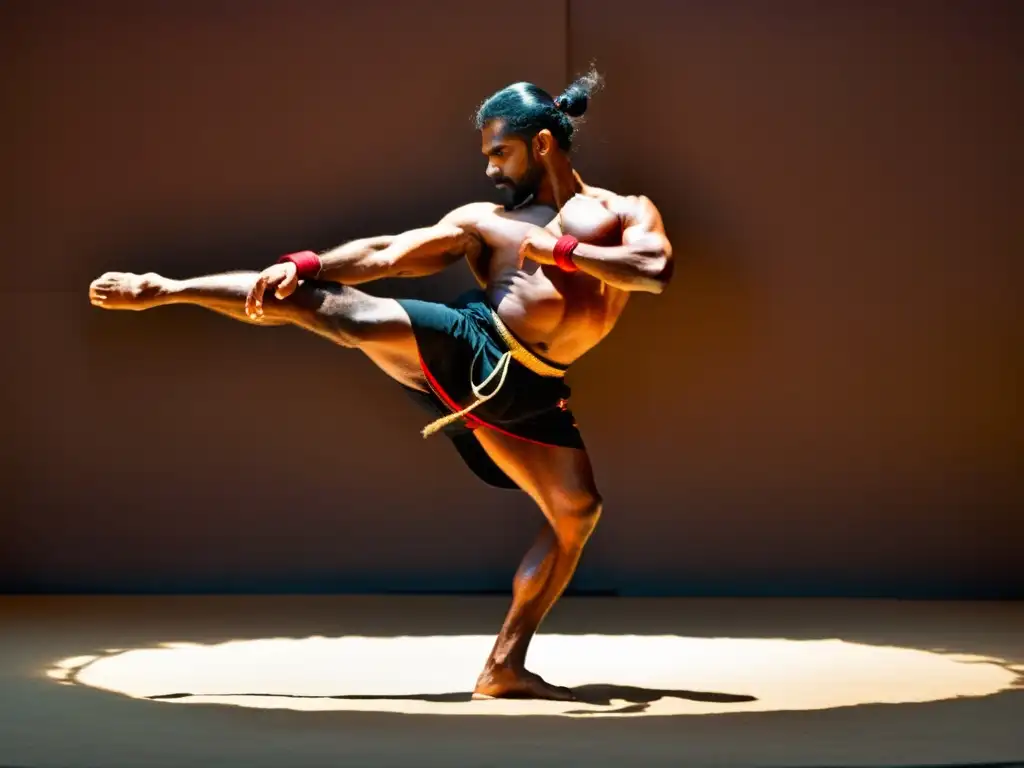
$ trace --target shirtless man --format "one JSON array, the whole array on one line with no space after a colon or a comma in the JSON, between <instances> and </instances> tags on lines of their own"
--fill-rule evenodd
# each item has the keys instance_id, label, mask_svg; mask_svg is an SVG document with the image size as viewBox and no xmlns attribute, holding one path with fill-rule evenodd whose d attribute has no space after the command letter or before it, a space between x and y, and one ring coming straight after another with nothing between
<instances>
[{"instance_id":1,"label":"shirtless man","mask_svg":"<svg viewBox=\"0 0 1024 768\"><path fill-rule=\"evenodd\" d=\"M541 508L547 522L514 577L512 605L473 691L476 698L516 696L572 700L572 690L551 684L526 669L527 648L537 629L570 580L585 545L602 512L602 502L584 444L568 404L570 392L563 379L569 367L611 332L633 292L661 293L672 275L672 251L657 208L645 197L622 196L583 184L569 157L575 118L581 117L600 78L592 72L576 80L556 99L534 84L514 83L485 100L476 115L489 177L505 197L504 205L470 203L451 212L434 225L396 235L354 241L318 255L308 251L286 256L260 273L235 273L176 280L153 274L106 273L90 285L91 303L107 309L143 309L181 303L198 305L251 323L297 325L345 347L358 348L438 417L423 434L446 433L475 474L493 486L523 489ZM381 278L422 276L438 272L465 258L481 287L448 304L373 297L351 286Z\"/></svg>"}]
</instances>

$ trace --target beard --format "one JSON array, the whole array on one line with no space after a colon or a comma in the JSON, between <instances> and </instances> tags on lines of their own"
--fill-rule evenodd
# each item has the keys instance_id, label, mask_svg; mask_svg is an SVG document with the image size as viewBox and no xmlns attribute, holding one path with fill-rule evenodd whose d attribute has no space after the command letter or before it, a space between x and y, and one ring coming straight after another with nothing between
<instances>
[{"instance_id":1,"label":"beard","mask_svg":"<svg viewBox=\"0 0 1024 768\"><path fill-rule=\"evenodd\" d=\"M495 183L498 187L501 202L506 210L514 210L526 204L536 195L543 177L543 168L537 163L531 161L524 175L518 180L503 177L496 180Z\"/></svg>"}]
</instances>

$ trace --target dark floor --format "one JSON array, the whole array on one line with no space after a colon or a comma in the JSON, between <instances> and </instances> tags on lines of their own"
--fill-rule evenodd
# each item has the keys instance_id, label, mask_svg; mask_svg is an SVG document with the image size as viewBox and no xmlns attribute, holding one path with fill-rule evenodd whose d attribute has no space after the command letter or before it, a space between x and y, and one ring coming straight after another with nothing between
<instances>
[{"instance_id":1,"label":"dark floor","mask_svg":"<svg viewBox=\"0 0 1024 768\"><path fill-rule=\"evenodd\" d=\"M534 702L517 703L515 715L479 716L488 702L465 702L473 659L435 657L462 670L447 696L404 696L403 686L416 688L424 670L364 667L344 671L356 696L297 696L327 710L295 710L284 697L230 701L232 705L138 698L94 687L85 673L77 683L48 676L61 660L174 642L208 644L245 639L324 637L328 654L341 637L447 636L490 635L501 621L506 598L185 597L0 597L0 766L82 768L173 766L445 766L896 766L1008 764L1024 760L1024 603L785 600L658 600L582 598L564 600L544 625L544 635L676 636L700 658L685 658L697 690L727 692L712 696L683 694L673 702L687 714L662 714L671 697L644 696L658 681L627 679L633 670L651 669L652 658L611 658L604 664L573 658L599 681L607 680L617 701L596 707L601 715L619 707L619 716L575 717ZM915 653L955 671L979 662L1010 681L989 692L916 703L872 703L793 710L775 704L813 695L816 682L830 695L846 685L847 696L864 696L856 678L865 653L883 660L883 694L910 697L936 680L913 678L912 662L892 661ZM753 650L747 670L713 666L725 648L763 648L765 653L800 651L782 671ZM302 681L297 655L274 673L275 697ZM196 685L189 667L181 679L163 679L151 694ZM364 705L383 709L417 706L421 714L339 709ZM252 680L251 656L228 672ZM568 648L583 650L591 640L567 638ZM813 648L842 652L811 659ZM534 652L540 664L546 647L540 638ZM737 646L737 638L765 641ZM381 695L364 695L377 684Z\"/></svg>"}]
</instances>

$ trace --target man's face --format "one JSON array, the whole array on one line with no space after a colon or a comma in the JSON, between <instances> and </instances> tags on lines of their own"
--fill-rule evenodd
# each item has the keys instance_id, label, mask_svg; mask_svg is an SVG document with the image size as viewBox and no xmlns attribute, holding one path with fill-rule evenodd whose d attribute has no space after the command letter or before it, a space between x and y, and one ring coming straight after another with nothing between
<instances>
[{"instance_id":1,"label":"man's face","mask_svg":"<svg viewBox=\"0 0 1024 768\"><path fill-rule=\"evenodd\" d=\"M488 161L486 174L499 190L503 203L507 209L513 209L526 202L537 192L544 174L543 165L533 157L531 144L519 137L504 134L502 122L495 121L486 125L482 130L482 151Z\"/></svg>"}]
</instances>

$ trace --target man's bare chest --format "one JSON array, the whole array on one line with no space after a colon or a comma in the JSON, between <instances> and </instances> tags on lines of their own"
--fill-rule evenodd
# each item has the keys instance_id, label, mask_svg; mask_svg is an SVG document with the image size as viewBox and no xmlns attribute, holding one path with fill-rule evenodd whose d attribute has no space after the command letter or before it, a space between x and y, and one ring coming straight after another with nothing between
<instances>
[{"instance_id":1,"label":"man's bare chest","mask_svg":"<svg viewBox=\"0 0 1024 768\"><path fill-rule=\"evenodd\" d=\"M601 201L578 194L558 210L545 206L535 206L513 211L502 211L487 217L479 223L478 230L490 250L501 252L517 252L520 244L532 226L540 226L557 235L570 234L582 242L597 245L615 245L621 243L622 227L620 218Z\"/></svg>"}]
</instances>

